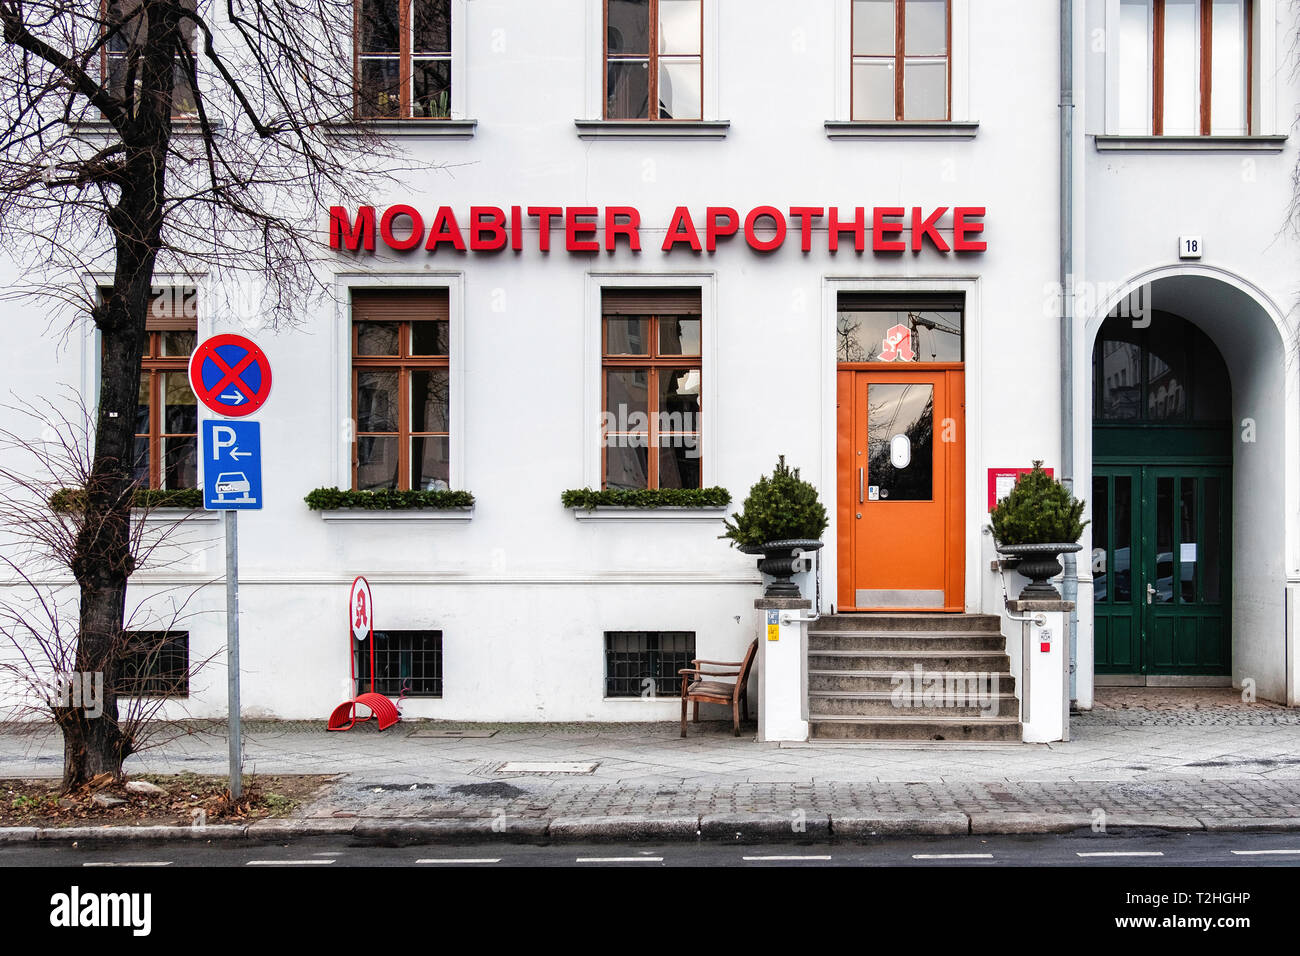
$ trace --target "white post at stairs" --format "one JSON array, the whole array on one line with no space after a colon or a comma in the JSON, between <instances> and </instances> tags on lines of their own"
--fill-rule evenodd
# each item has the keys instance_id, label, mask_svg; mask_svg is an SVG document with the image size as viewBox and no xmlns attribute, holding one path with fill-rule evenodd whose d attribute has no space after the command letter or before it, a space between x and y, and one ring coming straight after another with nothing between
<instances>
[{"instance_id":1,"label":"white post at stairs","mask_svg":"<svg viewBox=\"0 0 1300 956\"><path fill-rule=\"evenodd\" d=\"M758 690L758 740L763 741L807 741L810 726L806 717L806 676L808 612L812 605L811 600L791 598L762 598L754 602L759 617Z\"/></svg>"}]
</instances>

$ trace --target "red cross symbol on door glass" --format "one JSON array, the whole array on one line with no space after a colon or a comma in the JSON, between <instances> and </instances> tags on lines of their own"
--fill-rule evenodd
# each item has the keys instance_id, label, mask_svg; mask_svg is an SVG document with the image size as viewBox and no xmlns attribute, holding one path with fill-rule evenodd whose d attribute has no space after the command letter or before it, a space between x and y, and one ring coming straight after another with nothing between
<instances>
[{"instance_id":1,"label":"red cross symbol on door glass","mask_svg":"<svg viewBox=\"0 0 1300 956\"><path fill-rule=\"evenodd\" d=\"M883 341L883 347L878 359L882 361L894 361L900 358L906 361L910 361L914 359L915 354L911 346L911 333L908 326L900 324L887 329Z\"/></svg>"}]
</instances>

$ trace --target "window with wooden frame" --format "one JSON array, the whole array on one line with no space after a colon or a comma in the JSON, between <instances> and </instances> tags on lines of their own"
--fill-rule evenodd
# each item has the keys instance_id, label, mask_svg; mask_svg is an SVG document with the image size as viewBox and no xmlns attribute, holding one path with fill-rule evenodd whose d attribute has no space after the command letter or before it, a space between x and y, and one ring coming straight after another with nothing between
<instances>
[{"instance_id":1,"label":"window with wooden frame","mask_svg":"<svg viewBox=\"0 0 1300 956\"><path fill-rule=\"evenodd\" d=\"M356 24L355 39L356 113L362 119L450 118L451 110L452 57L451 46L451 0L354 0Z\"/></svg>"},{"instance_id":2,"label":"window with wooden frame","mask_svg":"<svg viewBox=\"0 0 1300 956\"><path fill-rule=\"evenodd\" d=\"M605 49L604 54L605 120L702 120L703 62L703 0L604 0Z\"/></svg>"},{"instance_id":3,"label":"window with wooden frame","mask_svg":"<svg viewBox=\"0 0 1300 956\"><path fill-rule=\"evenodd\" d=\"M138 58L146 41L148 29L148 13L143 0L101 0L100 10L106 42L100 48L101 75L106 79L110 92L121 97L128 81L138 86ZM189 65L178 52L173 61L173 89L172 116L189 116L197 112ZM185 18L180 21L181 37L192 54L194 48L195 21ZM197 0L188 0L183 5L188 9L197 10Z\"/></svg>"},{"instance_id":4,"label":"window with wooden frame","mask_svg":"<svg viewBox=\"0 0 1300 956\"><path fill-rule=\"evenodd\" d=\"M1124 134L1177 135L1249 135L1251 131L1253 55L1253 3L1249 0L1119 0L1117 67L1119 132Z\"/></svg>"},{"instance_id":5,"label":"window with wooden frame","mask_svg":"<svg viewBox=\"0 0 1300 956\"><path fill-rule=\"evenodd\" d=\"M197 484L197 401L188 383L188 361L197 344L197 290L192 287L165 287L155 291L146 320L147 338L142 360L135 421L134 478L143 487L162 489L194 488Z\"/></svg>"},{"instance_id":6,"label":"window with wooden frame","mask_svg":"<svg viewBox=\"0 0 1300 956\"><path fill-rule=\"evenodd\" d=\"M602 293L602 487L612 489L691 488L701 487L701 292L697 289L605 289Z\"/></svg>"},{"instance_id":7,"label":"window with wooden frame","mask_svg":"<svg viewBox=\"0 0 1300 956\"><path fill-rule=\"evenodd\" d=\"M853 0L851 35L851 116L854 121L945 121L951 118L951 0Z\"/></svg>"},{"instance_id":8,"label":"window with wooden frame","mask_svg":"<svg viewBox=\"0 0 1300 956\"><path fill-rule=\"evenodd\" d=\"M414 290L354 290L352 294L352 405L355 422L352 471L354 489L441 490L449 489L449 297L446 289Z\"/></svg>"}]
</instances>

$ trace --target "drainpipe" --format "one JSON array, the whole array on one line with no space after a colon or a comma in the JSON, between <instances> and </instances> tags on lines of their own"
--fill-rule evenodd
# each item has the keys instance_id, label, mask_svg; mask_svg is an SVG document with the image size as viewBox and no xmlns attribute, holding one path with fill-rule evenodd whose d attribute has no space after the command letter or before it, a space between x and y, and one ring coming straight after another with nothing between
<instances>
[{"instance_id":1,"label":"drainpipe","mask_svg":"<svg viewBox=\"0 0 1300 956\"><path fill-rule=\"evenodd\" d=\"M1061 481L1073 494L1074 482L1074 442L1073 253L1073 16L1074 0L1060 0L1060 89L1059 110L1060 132L1060 286L1061 290L1060 359L1063 373L1061 384ZM1073 609L1068 617L1069 683L1071 701L1077 699L1076 679L1078 615ZM1063 598L1071 602L1077 602L1077 566L1075 553L1064 555Z\"/></svg>"}]
</instances>

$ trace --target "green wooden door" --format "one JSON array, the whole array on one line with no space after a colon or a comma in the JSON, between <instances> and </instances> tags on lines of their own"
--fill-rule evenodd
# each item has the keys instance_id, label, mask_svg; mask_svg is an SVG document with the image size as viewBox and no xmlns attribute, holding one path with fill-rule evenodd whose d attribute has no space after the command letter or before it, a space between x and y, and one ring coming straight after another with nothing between
<instances>
[{"instance_id":1,"label":"green wooden door","mask_svg":"<svg viewBox=\"0 0 1300 956\"><path fill-rule=\"evenodd\" d=\"M1226 466L1101 464L1094 468L1093 493L1095 664L1097 674L1222 675L1231 673L1230 595L1231 511L1230 469Z\"/></svg>"}]
</instances>

